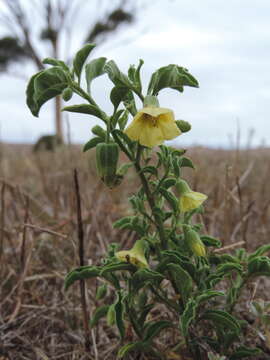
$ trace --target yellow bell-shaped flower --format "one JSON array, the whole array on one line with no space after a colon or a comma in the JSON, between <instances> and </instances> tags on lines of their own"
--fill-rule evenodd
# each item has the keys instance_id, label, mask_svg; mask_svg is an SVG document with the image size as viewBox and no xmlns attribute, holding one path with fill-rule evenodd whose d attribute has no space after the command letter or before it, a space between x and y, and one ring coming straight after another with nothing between
<instances>
[{"instance_id":1,"label":"yellow bell-shaped flower","mask_svg":"<svg viewBox=\"0 0 270 360\"><path fill-rule=\"evenodd\" d=\"M206 195L199 192L195 192L191 190L187 182L181 179L182 180L179 180L177 184L177 188L180 193L179 205L180 209L181 212L185 212L190 211L197 208L207 199Z\"/></svg>"},{"instance_id":2,"label":"yellow bell-shaped flower","mask_svg":"<svg viewBox=\"0 0 270 360\"><path fill-rule=\"evenodd\" d=\"M149 266L145 257L145 240L141 239L137 240L131 250L126 250L120 251L115 253L116 258L121 261L130 263L136 266L141 268L145 268L149 267Z\"/></svg>"},{"instance_id":3,"label":"yellow bell-shaped flower","mask_svg":"<svg viewBox=\"0 0 270 360\"><path fill-rule=\"evenodd\" d=\"M155 105L154 101L145 102L144 107L136 114L133 120L130 124L125 131L128 137L132 140L137 141L142 145L151 148L155 146L160 145L166 140L170 140L173 139L181 134L181 132L177 125L175 121L174 114L170 109L160 107ZM157 99L156 100L156 104L158 104Z\"/></svg>"}]
</instances>

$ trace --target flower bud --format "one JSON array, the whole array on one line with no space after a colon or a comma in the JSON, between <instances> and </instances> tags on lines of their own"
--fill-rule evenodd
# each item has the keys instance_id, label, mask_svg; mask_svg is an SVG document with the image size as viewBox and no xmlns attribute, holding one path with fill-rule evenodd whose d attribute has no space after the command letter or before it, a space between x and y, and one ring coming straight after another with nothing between
<instances>
[{"instance_id":1,"label":"flower bud","mask_svg":"<svg viewBox=\"0 0 270 360\"><path fill-rule=\"evenodd\" d=\"M113 326L115 323L115 316L116 318L115 309L115 304L111 304L109 308L107 314L107 323L109 326Z\"/></svg>"},{"instance_id":2,"label":"flower bud","mask_svg":"<svg viewBox=\"0 0 270 360\"><path fill-rule=\"evenodd\" d=\"M176 120L176 124L177 126L181 131L183 133L187 132L191 130L191 124L189 122L182 120Z\"/></svg>"},{"instance_id":3,"label":"flower bud","mask_svg":"<svg viewBox=\"0 0 270 360\"><path fill-rule=\"evenodd\" d=\"M97 170L98 174L102 180L108 187L112 188L116 185L117 179L117 167L119 155L119 149L117 143L101 143L96 146L96 162Z\"/></svg>"},{"instance_id":4,"label":"flower bud","mask_svg":"<svg viewBox=\"0 0 270 360\"><path fill-rule=\"evenodd\" d=\"M106 296L107 292L107 286L106 284L102 284L102 285L98 287L96 294L96 300L98 300L102 299Z\"/></svg>"},{"instance_id":5,"label":"flower bud","mask_svg":"<svg viewBox=\"0 0 270 360\"><path fill-rule=\"evenodd\" d=\"M65 88L62 93L62 97L64 101L68 101L72 98L73 94L73 93L72 89L68 87L69 88Z\"/></svg>"},{"instance_id":6,"label":"flower bud","mask_svg":"<svg viewBox=\"0 0 270 360\"><path fill-rule=\"evenodd\" d=\"M117 252L115 255L120 261L128 262L136 266L141 268L145 268L149 266L145 257L146 244L145 240L141 239L136 241L132 249L130 250L125 250Z\"/></svg>"},{"instance_id":7,"label":"flower bud","mask_svg":"<svg viewBox=\"0 0 270 360\"><path fill-rule=\"evenodd\" d=\"M198 256L202 256L202 257L206 256L206 252L205 247L203 243L200 238L199 234L195 231L191 229L190 229L185 232L185 240L189 248L193 253L194 254Z\"/></svg>"}]
</instances>

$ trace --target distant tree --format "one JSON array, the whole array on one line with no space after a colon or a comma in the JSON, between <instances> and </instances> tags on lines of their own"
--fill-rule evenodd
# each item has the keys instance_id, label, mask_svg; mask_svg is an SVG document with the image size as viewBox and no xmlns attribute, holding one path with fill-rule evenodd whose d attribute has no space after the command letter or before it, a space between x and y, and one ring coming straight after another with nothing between
<instances>
[{"instance_id":1,"label":"distant tree","mask_svg":"<svg viewBox=\"0 0 270 360\"><path fill-rule=\"evenodd\" d=\"M89 26L85 30L85 35L82 42L89 42L102 43L123 24L130 24L135 21L136 6L137 0L106 0L104 5L104 1L81 0L0 0L1 9L0 12L0 26L6 30L7 35L0 39L0 72L6 72L11 64L24 60L31 60L39 70L44 69L44 64L42 63L41 46L50 46L51 57L58 59L63 55L62 44L64 40L69 41L71 36L73 27L75 28L79 18L82 18L82 11L89 11ZM56 135L63 141L61 105L61 98L58 96L55 101L55 123ZM48 48L44 54L48 55Z\"/></svg>"}]
</instances>

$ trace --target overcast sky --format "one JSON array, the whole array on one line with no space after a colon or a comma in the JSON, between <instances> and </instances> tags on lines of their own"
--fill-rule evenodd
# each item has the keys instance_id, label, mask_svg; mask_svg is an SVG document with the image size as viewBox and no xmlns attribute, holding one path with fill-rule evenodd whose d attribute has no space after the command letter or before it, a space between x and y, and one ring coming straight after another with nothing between
<instances>
[{"instance_id":1,"label":"overcast sky","mask_svg":"<svg viewBox=\"0 0 270 360\"><path fill-rule=\"evenodd\" d=\"M255 130L252 143L255 147L263 144L270 145L270 0L264 0L206 0L202 1L190 0L158 0L145 3L150 4L140 12L136 24L126 27L105 44L95 50L94 57L104 56L115 60L121 69L126 70L129 64L137 64L141 57L145 62L142 72L144 84L147 84L151 73L159 67L174 63L187 68L199 80L200 88L188 88L181 94L172 90L165 90L160 93L160 105L174 110L176 118L189 121L193 128L191 132L179 137L176 144L226 147L235 144L237 131L239 127L242 146L246 146L251 132ZM33 117L25 105L25 93L26 81L22 79L1 75L0 98L0 124L1 140L9 142L34 142L42 134L53 133L54 129L52 101L43 107L38 119ZM94 118L69 114L72 142L86 142L91 134L90 129L96 122ZM111 108L109 101L110 84L105 77L97 80L94 85L94 95L98 103L109 112ZM76 28L76 38L80 38L89 21L89 13L84 9ZM22 71L26 78L36 71L32 66L24 64L13 68L14 73ZM73 47L79 46L79 41L72 42ZM111 0L103 0L103 4L111 3ZM7 34L0 28L0 36ZM32 0L22 0L27 3Z\"/></svg>"}]
</instances>

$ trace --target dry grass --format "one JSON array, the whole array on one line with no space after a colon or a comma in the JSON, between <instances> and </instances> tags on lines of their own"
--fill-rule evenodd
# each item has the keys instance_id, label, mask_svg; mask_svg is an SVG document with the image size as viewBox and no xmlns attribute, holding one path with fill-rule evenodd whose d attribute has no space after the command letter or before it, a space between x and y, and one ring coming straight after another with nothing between
<instances>
[{"instance_id":1,"label":"dry grass","mask_svg":"<svg viewBox=\"0 0 270 360\"><path fill-rule=\"evenodd\" d=\"M97 330L91 331L91 347L89 352L85 351L80 301L78 288L74 287L67 294L63 290L63 281L65 274L79 263L77 245L77 221L73 174L74 167L78 169L82 206L82 218L84 227L85 249L85 257L89 263L99 263L109 242L120 242L124 247L134 242L135 234L128 231L117 231L112 228L112 223L127 212L127 199L137 184L134 174L130 173L119 188L109 191L96 179L95 168L92 154L82 154L78 147L68 147L55 153L42 153L34 156L28 146L2 145L0 152L0 310L0 359L96 359L115 359L118 342L117 336L104 322ZM211 235L221 238L224 246L237 243L250 250L261 244L269 242L270 226L270 164L269 159L270 149L261 149L241 151L212 150L201 148L193 148L188 151L187 155L192 158L197 167L195 172L189 169L185 170L185 176L190 178L193 189L209 194L209 198L203 218L206 230ZM98 284L96 280L89 280L87 284L87 297L91 314L98 302L93 297Z\"/></svg>"}]
</instances>

